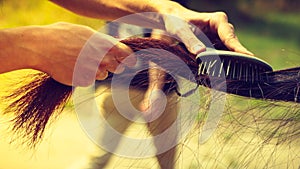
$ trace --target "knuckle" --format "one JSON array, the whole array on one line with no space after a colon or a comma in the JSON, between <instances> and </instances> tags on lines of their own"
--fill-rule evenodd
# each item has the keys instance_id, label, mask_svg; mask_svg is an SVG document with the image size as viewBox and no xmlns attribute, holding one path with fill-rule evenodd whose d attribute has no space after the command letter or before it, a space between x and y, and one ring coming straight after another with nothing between
<instances>
[{"instance_id":1,"label":"knuckle","mask_svg":"<svg viewBox=\"0 0 300 169\"><path fill-rule=\"evenodd\" d=\"M194 45L199 43L199 41L196 37L192 37L192 36L188 38L186 43L188 43L190 47L191 46L196 46Z\"/></svg>"},{"instance_id":2,"label":"knuckle","mask_svg":"<svg viewBox=\"0 0 300 169\"><path fill-rule=\"evenodd\" d=\"M234 34L228 34L225 40L225 44L228 44L233 42L237 40L237 36Z\"/></svg>"},{"instance_id":3,"label":"knuckle","mask_svg":"<svg viewBox=\"0 0 300 169\"><path fill-rule=\"evenodd\" d=\"M226 13L222 11L218 12L215 13L215 14L217 17L218 18L226 20L228 20L228 17Z\"/></svg>"},{"instance_id":4,"label":"knuckle","mask_svg":"<svg viewBox=\"0 0 300 169\"><path fill-rule=\"evenodd\" d=\"M118 74L122 73L123 72L125 68L121 65L120 65L117 67L116 68L113 73Z\"/></svg>"},{"instance_id":5,"label":"knuckle","mask_svg":"<svg viewBox=\"0 0 300 169\"><path fill-rule=\"evenodd\" d=\"M174 29L174 34L178 35L182 34L187 31L187 28L183 26L179 26Z\"/></svg>"},{"instance_id":6,"label":"knuckle","mask_svg":"<svg viewBox=\"0 0 300 169\"><path fill-rule=\"evenodd\" d=\"M229 28L232 30L234 30L234 25L230 23L228 23Z\"/></svg>"}]
</instances>

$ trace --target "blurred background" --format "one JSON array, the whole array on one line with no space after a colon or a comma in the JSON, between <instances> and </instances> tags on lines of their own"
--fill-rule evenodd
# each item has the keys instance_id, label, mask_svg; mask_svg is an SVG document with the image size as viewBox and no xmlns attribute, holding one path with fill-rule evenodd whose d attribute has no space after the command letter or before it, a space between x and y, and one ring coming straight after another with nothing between
<instances>
[{"instance_id":1,"label":"blurred background","mask_svg":"<svg viewBox=\"0 0 300 169\"><path fill-rule=\"evenodd\" d=\"M193 0L186 1L189 8L199 11L224 11L228 14L229 20L235 27L236 33L242 44L255 54L256 56L265 60L276 69L282 69L300 66L300 1L296 0L233 0L229 1L211 0ZM76 116L71 113L66 113L49 130L46 139L38 149L34 151L25 149L14 144L10 145L9 133L6 132L7 124L3 118L0 119L0 169L47 169L45 168L58 169L72 168L71 164L80 163L84 163L86 155L92 153L95 146L84 134L76 120ZM104 21L78 16L48 1L34 0L29 1L9 0L0 1L0 29L10 28L28 25L44 25L62 21L81 24L89 26L97 30L106 22ZM2 88L8 87L5 83L4 79L16 77L14 73L0 75L0 79L2 83L0 86Z\"/></svg>"}]
</instances>

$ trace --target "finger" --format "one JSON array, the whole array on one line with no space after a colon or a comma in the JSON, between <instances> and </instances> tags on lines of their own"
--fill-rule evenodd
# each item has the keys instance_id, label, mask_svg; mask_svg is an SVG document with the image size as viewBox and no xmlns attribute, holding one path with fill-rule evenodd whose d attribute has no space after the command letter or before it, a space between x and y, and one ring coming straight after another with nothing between
<instances>
[{"instance_id":1,"label":"finger","mask_svg":"<svg viewBox=\"0 0 300 169\"><path fill-rule=\"evenodd\" d=\"M214 29L219 36L221 40L227 48L233 51L247 54L252 55L254 55L244 47L239 41L236 35L235 34L233 25L228 22L228 20L227 15L223 12L216 12L211 16L210 25L211 28Z\"/></svg>"},{"instance_id":2,"label":"finger","mask_svg":"<svg viewBox=\"0 0 300 169\"><path fill-rule=\"evenodd\" d=\"M101 62L99 66L99 68L104 69L102 70L106 70L110 72L118 74L124 71L124 69L125 69L123 64L118 62L115 57L116 56L106 55Z\"/></svg>"},{"instance_id":3,"label":"finger","mask_svg":"<svg viewBox=\"0 0 300 169\"><path fill-rule=\"evenodd\" d=\"M89 42L89 45L92 50L97 57L94 58L101 61L108 56L113 56L118 62L123 63L124 61L124 65L131 67L135 65L136 63L136 58L132 54L133 52L130 47L129 47L123 43L120 42L116 39L108 35L104 34L97 33L93 38L93 40ZM124 59L128 57L129 56L131 56L127 59Z\"/></svg>"},{"instance_id":4,"label":"finger","mask_svg":"<svg viewBox=\"0 0 300 169\"><path fill-rule=\"evenodd\" d=\"M107 78L108 76L108 71L104 68L99 68L96 74L96 79L99 80L103 80Z\"/></svg>"},{"instance_id":5,"label":"finger","mask_svg":"<svg viewBox=\"0 0 300 169\"><path fill-rule=\"evenodd\" d=\"M123 72L125 68L123 65L123 64L116 62L111 62L110 64L105 66L106 70L108 70L110 72L117 74L119 74Z\"/></svg>"},{"instance_id":6,"label":"finger","mask_svg":"<svg viewBox=\"0 0 300 169\"><path fill-rule=\"evenodd\" d=\"M221 24L220 24L218 32L219 35L221 40L227 48L233 51L242 53L252 55L254 54L252 53L245 48L239 41L237 37L234 32L234 28L232 24L228 23L223 23Z\"/></svg>"},{"instance_id":7,"label":"finger","mask_svg":"<svg viewBox=\"0 0 300 169\"><path fill-rule=\"evenodd\" d=\"M204 44L197 38L188 26L186 27L180 29L182 30L178 31L177 35L182 41L190 52L196 55L197 54L206 50L206 48Z\"/></svg>"},{"instance_id":8,"label":"finger","mask_svg":"<svg viewBox=\"0 0 300 169\"><path fill-rule=\"evenodd\" d=\"M177 35L185 45L190 52L194 54L197 54L201 52L205 51L205 45L195 36L190 27L188 23L179 18L172 16L165 16L164 18L166 30L171 33Z\"/></svg>"},{"instance_id":9,"label":"finger","mask_svg":"<svg viewBox=\"0 0 300 169\"><path fill-rule=\"evenodd\" d=\"M95 80L95 72L92 71L88 69L80 69L84 71L80 71L74 76L73 74L73 78L72 85L74 86L78 86L85 87L91 85Z\"/></svg>"},{"instance_id":10,"label":"finger","mask_svg":"<svg viewBox=\"0 0 300 169\"><path fill-rule=\"evenodd\" d=\"M133 53L133 51L126 45L122 43L118 43L107 53L110 55L114 56L117 61L129 67L132 67L136 65L137 60Z\"/></svg>"}]
</instances>

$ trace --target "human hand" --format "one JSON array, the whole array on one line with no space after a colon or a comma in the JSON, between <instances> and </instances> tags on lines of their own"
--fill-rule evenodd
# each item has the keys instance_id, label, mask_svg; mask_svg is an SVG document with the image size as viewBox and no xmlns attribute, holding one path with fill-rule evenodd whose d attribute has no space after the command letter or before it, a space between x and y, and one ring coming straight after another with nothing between
<instances>
[{"instance_id":1,"label":"human hand","mask_svg":"<svg viewBox=\"0 0 300 169\"><path fill-rule=\"evenodd\" d=\"M227 15L223 12L203 13L197 12L187 9L183 7L178 4L174 3L176 5L172 9L167 12L170 16L166 15L163 17L165 25L167 31L178 36L186 46L189 51L194 54L197 54L205 50L204 44L196 37L194 33L191 29L189 23L191 23L196 26L201 30L209 30L210 32L218 35L223 43L228 49L233 51L250 55L254 55L244 47L239 41L235 34L233 25L228 22Z\"/></svg>"},{"instance_id":2,"label":"human hand","mask_svg":"<svg viewBox=\"0 0 300 169\"><path fill-rule=\"evenodd\" d=\"M78 1L74 2L59 0L50 0L76 13L91 17L111 20L118 19L118 22L124 22L141 26L159 29L165 29L172 34L177 35L191 53L197 54L205 50L204 44L195 36L188 23L192 23L201 29L208 29L212 32L218 35L227 48L233 51L248 54L252 54L241 45L236 36L232 25L228 22L226 14L221 12L209 13L201 13L190 10L173 1L165 0L137 1L139 0L125 1L120 0L114 1L100 1L92 0L85 3L84 7L80 6ZM135 13L137 15L130 15ZM129 15L129 17L123 17Z\"/></svg>"},{"instance_id":3,"label":"human hand","mask_svg":"<svg viewBox=\"0 0 300 169\"><path fill-rule=\"evenodd\" d=\"M33 34L29 45L27 45L28 49L31 50L35 57L31 61L32 68L46 72L57 81L66 85L81 86L87 86L93 83L95 79L102 80L108 76L108 72L120 73L124 70L124 66L133 66L137 60L132 56L124 62L122 61L133 52L129 47L110 36L101 33L97 33L89 27L67 23L57 23L55 24L28 29ZM76 65L76 71L74 68Z\"/></svg>"}]
</instances>

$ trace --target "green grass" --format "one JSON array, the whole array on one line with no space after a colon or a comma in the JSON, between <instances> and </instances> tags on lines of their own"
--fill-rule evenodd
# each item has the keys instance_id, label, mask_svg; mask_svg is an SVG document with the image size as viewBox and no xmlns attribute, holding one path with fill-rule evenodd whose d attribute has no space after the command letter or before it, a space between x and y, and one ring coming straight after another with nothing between
<instances>
[{"instance_id":1,"label":"green grass","mask_svg":"<svg viewBox=\"0 0 300 169\"><path fill-rule=\"evenodd\" d=\"M300 66L300 25L300 15L295 13L279 13L274 12L266 13L261 12L254 14L250 15L247 21L240 21L236 23L238 28L237 30L237 34L240 40L245 46L259 57L265 60L272 65L274 69L281 69L293 67Z\"/></svg>"},{"instance_id":2,"label":"green grass","mask_svg":"<svg viewBox=\"0 0 300 169\"><path fill-rule=\"evenodd\" d=\"M286 41L276 37L260 36L256 34L253 32L245 30L246 31L242 31L238 32L239 37L243 44L258 57L263 59L266 61L270 64L271 64L274 69L280 69L292 67L300 66L300 52L298 48L298 44L294 42L290 41Z\"/></svg>"}]
</instances>

